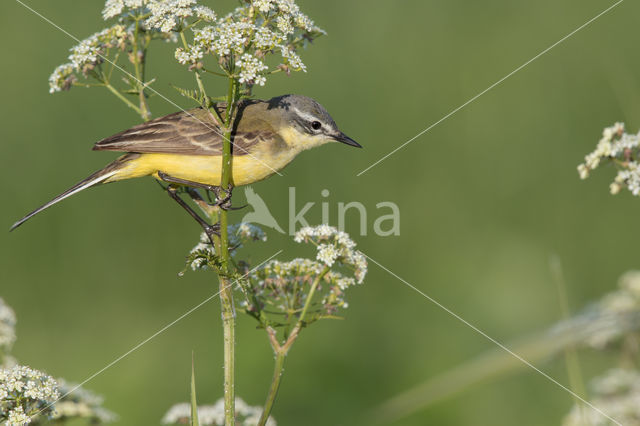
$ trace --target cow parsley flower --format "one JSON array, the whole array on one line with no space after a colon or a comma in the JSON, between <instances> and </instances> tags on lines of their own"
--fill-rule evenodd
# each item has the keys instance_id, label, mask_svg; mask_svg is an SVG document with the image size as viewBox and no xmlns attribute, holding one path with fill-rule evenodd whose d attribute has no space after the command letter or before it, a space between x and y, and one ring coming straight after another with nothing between
<instances>
[{"instance_id":1,"label":"cow parsley flower","mask_svg":"<svg viewBox=\"0 0 640 426\"><path fill-rule=\"evenodd\" d=\"M219 399L215 404L211 405L198 406L197 410L199 423L202 426L224 426L225 422L224 403L224 399ZM236 423L240 426L257 426L263 408L259 406L250 406L238 396L235 401L236 419ZM191 412L191 407L189 403L179 403L171 407L164 416L161 423L167 425L173 425L190 424ZM276 426L275 420L271 417L267 420L266 425L271 426Z\"/></svg>"},{"instance_id":2,"label":"cow parsley flower","mask_svg":"<svg viewBox=\"0 0 640 426\"><path fill-rule=\"evenodd\" d=\"M273 9L274 7L274 1L272 0L253 0L252 5L261 12L266 13Z\"/></svg>"},{"instance_id":3,"label":"cow parsley flower","mask_svg":"<svg viewBox=\"0 0 640 426\"><path fill-rule=\"evenodd\" d=\"M269 68L260 60L249 54L244 53L236 63L236 66L240 68L239 77L239 83L257 84L263 87L267 79L261 73Z\"/></svg>"},{"instance_id":4,"label":"cow parsley flower","mask_svg":"<svg viewBox=\"0 0 640 426\"><path fill-rule=\"evenodd\" d=\"M159 29L161 32L166 33L177 30L185 23L185 19L195 15L200 19L211 21L215 20L215 15L214 11L204 6L198 5L196 0L153 0L148 3L148 8L151 15L145 22L146 26L153 29Z\"/></svg>"},{"instance_id":5,"label":"cow parsley flower","mask_svg":"<svg viewBox=\"0 0 640 426\"><path fill-rule=\"evenodd\" d=\"M281 325L284 317L286 323L299 317L304 307L309 307L303 322L308 324L322 318L333 317L339 308L346 308L345 291L351 287L362 283L366 274L367 264L365 256L355 249L355 244L347 234L327 225L322 225L315 227L303 227L294 237L295 242L308 242L316 246L316 259L297 258L287 262L271 260L250 273L248 282L241 287L246 299L242 304L247 313L259 320L262 324ZM313 285L315 290L312 302L308 300ZM340 269L350 270L348 274Z\"/></svg>"},{"instance_id":6,"label":"cow parsley flower","mask_svg":"<svg viewBox=\"0 0 640 426\"><path fill-rule=\"evenodd\" d=\"M81 74L85 76L97 66L103 63L106 52L110 49L115 49L124 50L131 36L127 29L122 25L116 24L97 33L83 40L77 45L70 49L71 54L68 58L70 62L58 66L51 75L49 79L50 93L54 93L64 90L68 90L77 79L76 74Z\"/></svg>"},{"instance_id":7,"label":"cow parsley flower","mask_svg":"<svg viewBox=\"0 0 640 426\"><path fill-rule=\"evenodd\" d=\"M578 172L582 180L589 176L591 171L595 169L604 162L612 163L617 167L618 171L616 176L610 186L610 190L611 194L616 194L626 187L633 195L640 196L640 133L636 134L629 134L625 132L625 128L623 123L616 123L612 126L604 129L602 137L598 143L595 150L586 156L584 162L578 166Z\"/></svg>"},{"instance_id":8,"label":"cow parsley flower","mask_svg":"<svg viewBox=\"0 0 640 426\"><path fill-rule=\"evenodd\" d=\"M17 406L17 407L9 411L7 416L7 420L5 424L8 426L20 426L30 424L31 420L30 416L25 413L22 406Z\"/></svg>"},{"instance_id":9,"label":"cow parsley flower","mask_svg":"<svg viewBox=\"0 0 640 426\"><path fill-rule=\"evenodd\" d=\"M25 366L16 366L8 369L0 369L0 419L4 418L9 425L26 425L32 421L31 416L39 416L50 417L54 411L53 404L59 397L58 385L53 378L41 372Z\"/></svg>"},{"instance_id":10,"label":"cow parsley flower","mask_svg":"<svg viewBox=\"0 0 640 426\"><path fill-rule=\"evenodd\" d=\"M175 56L180 63L192 67L200 68L210 54L227 74L236 76L249 89L254 85L264 85L270 70L266 56L270 54L281 55L280 64L276 68L286 71L306 71L306 67L296 51L324 33L308 16L302 13L293 0L255 0L245 2L233 12L207 26L200 28L193 28L193 41L187 45L177 49ZM176 13L172 13L173 19L166 23L167 28L179 28L179 20ZM152 25L160 25L160 21Z\"/></svg>"},{"instance_id":11,"label":"cow parsley flower","mask_svg":"<svg viewBox=\"0 0 640 426\"><path fill-rule=\"evenodd\" d=\"M102 12L103 19L106 20L116 17L121 16L128 14L132 11L143 8L150 0L107 0L104 8Z\"/></svg>"},{"instance_id":12,"label":"cow parsley flower","mask_svg":"<svg viewBox=\"0 0 640 426\"><path fill-rule=\"evenodd\" d=\"M304 227L295 234L294 241L299 242L309 242L313 244L317 247L317 259L330 267L334 265L334 261L353 269L358 285L364 281L368 268L366 257L360 252L354 249L356 245L345 232L339 231L334 227L324 224L316 227Z\"/></svg>"},{"instance_id":13,"label":"cow parsley flower","mask_svg":"<svg viewBox=\"0 0 640 426\"><path fill-rule=\"evenodd\" d=\"M199 5L193 7L194 14L200 19L203 20L207 22L212 22L216 20L216 13L211 9L205 6Z\"/></svg>"}]
</instances>

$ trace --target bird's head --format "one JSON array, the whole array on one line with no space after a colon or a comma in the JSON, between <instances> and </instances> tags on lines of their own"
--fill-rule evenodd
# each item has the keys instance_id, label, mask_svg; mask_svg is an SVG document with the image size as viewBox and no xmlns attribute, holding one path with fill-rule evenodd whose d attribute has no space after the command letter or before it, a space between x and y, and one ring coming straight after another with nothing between
<instances>
[{"instance_id":1,"label":"bird's head","mask_svg":"<svg viewBox=\"0 0 640 426\"><path fill-rule=\"evenodd\" d=\"M305 150L331 142L340 142L352 146L361 148L362 146L339 130L335 122L323 106L309 97L298 95L285 95L270 99L268 109L277 113L280 117L280 132L289 146L301 150Z\"/></svg>"}]
</instances>

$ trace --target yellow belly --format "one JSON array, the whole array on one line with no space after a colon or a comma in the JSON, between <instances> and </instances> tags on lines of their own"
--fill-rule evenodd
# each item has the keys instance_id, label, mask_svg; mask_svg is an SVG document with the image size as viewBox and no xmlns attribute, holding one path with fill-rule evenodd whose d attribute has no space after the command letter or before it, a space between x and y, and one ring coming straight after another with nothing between
<instances>
[{"instance_id":1,"label":"yellow belly","mask_svg":"<svg viewBox=\"0 0 640 426\"><path fill-rule=\"evenodd\" d=\"M221 156L205 156L149 153L140 156L127 162L109 181L115 181L151 175L160 180L157 172L163 172L170 176L190 181L216 186L220 186L222 160ZM260 157L248 155L236 156L232 157L232 182L234 186L247 185L261 180L282 169L294 158L295 154L290 153L276 156Z\"/></svg>"}]
</instances>

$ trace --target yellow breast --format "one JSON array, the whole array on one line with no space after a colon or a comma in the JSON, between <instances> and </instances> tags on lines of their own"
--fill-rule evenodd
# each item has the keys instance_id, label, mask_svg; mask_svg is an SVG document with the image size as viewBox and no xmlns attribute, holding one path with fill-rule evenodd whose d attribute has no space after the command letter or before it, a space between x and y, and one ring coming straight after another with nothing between
<instances>
[{"instance_id":1,"label":"yellow breast","mask_svg":"<svg viewBox=\"0 0 640 426\"><path fill-rule=\"evenodd\" d=\"M158 172L162 172L176 178L216 186L220 186L222 160L222 156L205 156L149 153L143 154L127 163L110 181L120 180L151 175L158 179ZM249 154L232 157L232 181L235 186L247 185L261 180L281 170L294 159L297 153L288 150L278 153L269 153L260 151Z\"/></svg>"}]
</instances>

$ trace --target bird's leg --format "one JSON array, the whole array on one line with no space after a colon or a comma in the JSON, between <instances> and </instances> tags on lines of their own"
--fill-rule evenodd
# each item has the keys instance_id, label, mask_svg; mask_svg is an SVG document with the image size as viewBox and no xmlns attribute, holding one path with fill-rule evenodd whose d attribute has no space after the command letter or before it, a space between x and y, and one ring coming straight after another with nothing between
<instances>
[{"instance_id":1,"label":"bird's leg","mask_svg":"<svg viewBox=\"0 0 640 426\"><path fill-rule=\"evenodd\" d=\"M191 215L201 226L213 244L213 235L219 236L220 226L218 223L212 225L203 219L177 194L177 188L170 184L167 188L167 192L172 199L173 199Z\"/></svg>"},{"instance_id":2,"label":"bird's leg","mask_svg":"<svg viewBox=\"0 0 640 426\"><path fill-rule=\"evenodd\" d=\"M165 182L189 186L195 188L201 188L213 192L216 196L216 200L215 205L224 210L238 210L244 208L245 206L235 208L231 206L231 199L233 187L230 183L225 193L226 195L222 198L221 196L222 188L219 186L210 185L174 177L159 171L158 176Z\"/></svg>"},{"instance_id":3,"label":"bird's leg","mask_svg":"<svg viewBox=\"0 0 640 426\"><path fill-rule=\"evenodd\" d=\"M184 185L196 188L201 188L216 193L218 187L213 185L203 184L204 183L195 182L171 176L163 172L159 171L158 176L165 182L177 184Z\"/></svg>"}]
</instances>

